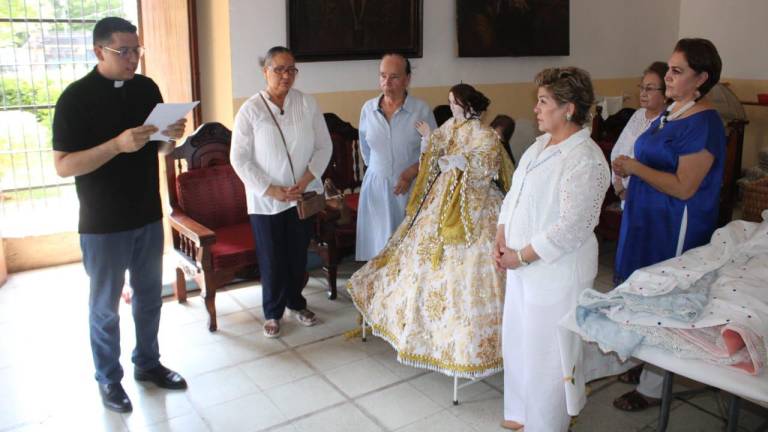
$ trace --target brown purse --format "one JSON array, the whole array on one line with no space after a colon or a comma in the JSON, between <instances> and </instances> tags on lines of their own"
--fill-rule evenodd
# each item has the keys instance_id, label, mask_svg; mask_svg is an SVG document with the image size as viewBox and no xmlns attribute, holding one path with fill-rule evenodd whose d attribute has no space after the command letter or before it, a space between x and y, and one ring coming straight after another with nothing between
<instances>
[{"instance_id":1,"label":"brown purse","mask_svg":"<svg viewBox=\"0 0 768 432\"><path fill-rule=\"evenodd\" d=\"M296 207L299 219L303 220L307 219L324 210L326 206L326 200L324 195L313 191L308 192L304 192L301 197L296 203ZM261 93L259 94L280 134L289 163L294 183L296 183L295 172L285 138L281 128L277 121L264 96Z\"/></svg>"}]
</instances>

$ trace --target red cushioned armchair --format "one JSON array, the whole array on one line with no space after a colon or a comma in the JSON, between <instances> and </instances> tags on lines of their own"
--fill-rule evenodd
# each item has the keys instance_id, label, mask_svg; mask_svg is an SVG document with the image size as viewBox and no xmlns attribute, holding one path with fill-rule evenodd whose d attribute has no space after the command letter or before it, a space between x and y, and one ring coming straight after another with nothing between
<instances>
[{"instance_id":1,"label":"red cushioned armchair","mask_svg":"<svg viewBox=\"0 0 768 432\"><path fill-rule=\"evenodd\" d=\"M186 302L186 286L185 275L193 278L200 288L209 316L209 331L217 330L215 302L216 290L238 276L253 278L258 274L255 251L247 212L244 187L229 163L231 132L220 123L206 123L200 127L166 158L166 172L168 183L169 199L172 210L169 216L174 248L180 257L176 270L174 289L178 302Z\"/></svg>"},{"instance_id":2,"label":"red cushioned armchair","mask_svg":"<svg viewBox=\"0 0 768 432\"><path fill-rule=\"evenodd\" d=\"M201 126L166 158L166 171L171 212L168 218L172 229L173 245L179 256L174 285L175 294L179 302L186 301L186 277L193 278L201 290L209 317L208 327L211 332L217 329L215 298L217 289L237 278L253 279L258 276L256 252L247 210L244 185L231 166L229 160L231 131L219 123L206 123ZM321 257L329 282L335 292L336 264L331 262L325 237L334 237L334 227L318 221L318 229L309 248Z\"/></svg>"}]
</instances>

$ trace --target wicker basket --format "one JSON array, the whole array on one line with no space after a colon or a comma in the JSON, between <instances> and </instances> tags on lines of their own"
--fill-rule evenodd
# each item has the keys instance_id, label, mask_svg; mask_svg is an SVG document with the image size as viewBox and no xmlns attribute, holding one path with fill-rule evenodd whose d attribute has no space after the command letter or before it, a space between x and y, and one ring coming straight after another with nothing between
<instances>
[{"instance_id":1,"label":"wicker basket","mask_svg":"<svg viewBox=\"0 0 768 432\"><path fill-rule=\"evenodd\" d=\"M768 177L750 182L746 182L741 185L743 194L743 206L742 219L754 222L762 222L761 213L768 208Z\"/></svg>"}]
</instances>

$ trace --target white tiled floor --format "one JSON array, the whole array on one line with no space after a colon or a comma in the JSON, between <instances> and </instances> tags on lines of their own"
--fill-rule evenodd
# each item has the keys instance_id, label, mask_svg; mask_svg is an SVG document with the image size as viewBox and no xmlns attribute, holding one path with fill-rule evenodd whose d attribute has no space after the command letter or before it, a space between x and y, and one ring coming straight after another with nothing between
<instances>
[{"instance_id":1,"label":"white tiled floor","mask_svg":"<svg viewBox=\"0 0 768 432\"><path fill-rule=\"evenodd\" d=\"M205 308L199 296L192 296L185 306L169 300L164 304L160 335L164 363L182 373L189 380L189 389L178 393L136 383L131 377L130 351L134 340L129 306L122 305L122 362L127 374L123 383L133 402L134 412L122 415L103 410L93 378L87 326L87 282L81 266L77 264L11 275L8 283L0 289L0 431L225 431L337 432L396 431L498 431L502 413L503 380L500 374L461 390L461 405L451 405L452 381L449 377L397 364L392 349L378 338L370 337L367 343L344 335L357 327L357 312L343 293L333 302L326 299L324 278L314 274L305 292L311 308L321 317L322 325L307 329L285 320L281 339L267 340L261 334L262 317L260 287L256 284L242 284L217 294L220 330L214 334L207 332ZM631 388L610 378L592 384L592 393L586 409L576 420L572 431L654 431L658 408L642 413L621 413L610 406L611 400ZM685 403L675 402L670 431L722 431L722 422ZM611 256L603 256L597 286L606 290L611 287ZM709 392L693 400L711 411L723 410L719 396ZM743 408L741 424L755 427L763 420L754 408ZM339 287L357 266L347 262L340 273Z\"/></svg>"}]
</instances>

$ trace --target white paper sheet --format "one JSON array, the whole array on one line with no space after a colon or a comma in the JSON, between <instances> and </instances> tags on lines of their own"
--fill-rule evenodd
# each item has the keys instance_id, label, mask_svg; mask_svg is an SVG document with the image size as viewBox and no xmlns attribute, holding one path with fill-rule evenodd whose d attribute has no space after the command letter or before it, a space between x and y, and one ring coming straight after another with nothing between
<instances>
[{"instance_id":1,"label":"white paper sheet","mask_svg":"<svg viewBox=\"0 0 768 432\"><path fill-rule=\"evenodd\" d=\"M150 137L150 141L168 141L169 138L161 133L179 119L183 118L200 102L198 101L188 103L158 103L145 121L144 125L152 125L157 127L159 130Z\"/></svg>"}]
</instances>

